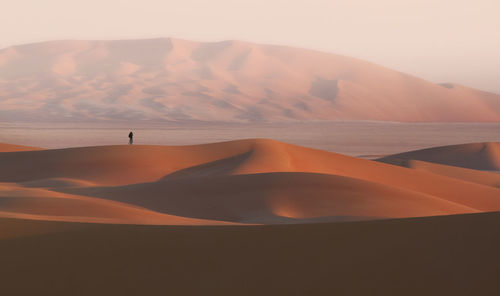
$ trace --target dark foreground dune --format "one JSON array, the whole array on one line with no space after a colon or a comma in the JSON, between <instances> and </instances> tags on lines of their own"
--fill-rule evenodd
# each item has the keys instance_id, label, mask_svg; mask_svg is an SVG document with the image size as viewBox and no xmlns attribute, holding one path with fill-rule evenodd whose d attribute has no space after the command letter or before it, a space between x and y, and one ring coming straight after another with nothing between
<instances>
[{"instance_id":1,"label":"dark foreground dune","mask_svg":"<svg viewBox=\"0 0 500 296\"><path fill-rule=\"evenodd\" d=\"M498 230L500 223L500 212L409 219L321 224L250 226L147 226L34 221L11 219L0 219L0 295L6 295L500 295L500 236ZM17 237L9 236L13 231Z\"/></svg>"},{"instance_id":2,"label":"dark foreground dune","mask_svg":"<svg viewBox=\"0 0 500 296\"><path fill-rule=\"evenodd\" d=\"M109 146L48 150L0 144L0 295L454 295L500 295L500 200L499 173L488 171L498 167L498 144L491 143L446 147L408 153L374 161L262 139L252 139L191 146Z\"/></svg>"}]
</instances>

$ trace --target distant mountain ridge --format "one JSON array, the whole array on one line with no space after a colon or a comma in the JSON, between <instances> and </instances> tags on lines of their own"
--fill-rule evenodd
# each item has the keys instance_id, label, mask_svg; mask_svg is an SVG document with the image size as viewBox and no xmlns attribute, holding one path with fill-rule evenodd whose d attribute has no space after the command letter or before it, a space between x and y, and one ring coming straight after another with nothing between
<instances>
[{"instance_id":1,"label":"distant mountain ridge","mask_svg":"<svg viewBox=\"0 0 500 296\"><path fill-rule=\"evenodd\" d=\"M416 122L500 122L500 95L485 92L450 83L436 84L377 65L349 57L297 48L232 41L206 43L167 38L158 39L103 41L55 41L15 46L0 50L0 121L109 120L225 121L234 122L317 120L370 120Z\"/></svg>"}]
</instances>

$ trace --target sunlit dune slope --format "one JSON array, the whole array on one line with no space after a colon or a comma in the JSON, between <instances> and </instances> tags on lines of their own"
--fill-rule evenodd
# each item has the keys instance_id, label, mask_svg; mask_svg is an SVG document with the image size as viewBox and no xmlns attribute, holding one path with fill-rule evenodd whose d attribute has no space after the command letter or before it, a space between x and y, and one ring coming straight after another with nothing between
<instances>
[{"instance_id":1,"label":"sunlit dune slope","mask_svg":"<svg viewBox=\"0 0 500 296\"><path fill-rule=\"evenodd\" d=\"M42 150L41 148L25 146L17 145L10 144L0 143L0 153L3 152L12 152L25 151Z\"/></svg>"},{"instance_id":2,"label":"sunlit dune slope","mask_svg":"<svg viewBox=\"0 0 500 296\"><path fill-rule=\"evenodd\" d=\"M82 222L108 223L149 224L193 225L206 224L224 224L216 221L207 221L167 215L137 207L132 205L106 200L88 197L65 194L38 188L33 188L29 189L18 185L6 183L0 183L0 217L13 217L40 220L52 220Z\"/></svg>"},{"instance_id":3,"label":"sunlit dune slope","mask_svg":"<svg viewBox=\"0 0 500 296\"><path fill-rule=\"evenodd\" d=\"M400 165L404 165L409 160L419 160L434 163L460 167L479 170L500 170L500 143L475 143L471 144L466 144L446 146L413 151L389 156L379 159L379 161Z\"/></svg>"},{"instance_id":4,"label":"sunlit dune slope","mask_svg":"<svg viewBox=\"0 0 500 296\"><path fill-rule=\"evenodd\" d=\"M415 160L408 160L406 164L407 167L418 170L421 170L433 173L467 181L486 185L495 187L500 188L500 174L495 172L491 172L464 168L433 163Z\"/></svg>"},{"instance_id":5,"label":"sunlit dune slope","mask_svg":"<svg viewBox=\"0 0 500 296\"><path fill-rule=\"evenodd\" d=\"M235 226L223 227L188 227L129 225L88 224L0 219L0 237L5 237L4 232L25 232L27 236L14 239L0 239L0 273L2 280L0 295L138 295L170 294L175 295L407 295L499 295L498 268L500 261L500 237L495 230L500 223L500 213L486 213L396 220L298 225ZM38 227L39 235L27 235L35 231L33 223Z\"/></svg>"},{"instance_id":6,"label":"sunlit dune slope","mask_svg":"<svg viewBox=\"0 0 500 296\"><path fill-rule=\"evenodd\" d=\"M151 224L188 224L196 222L176 220L168 215L192 218L252 223L289 223L356 220L440 215L500 210L500 189L480 182L476 183L444 174L412 169L264 139L251 139L211 144L188 146L108 146L0 153L0 182L17 183L17 190L25 196L35 193L52 198L37 204L38 199L14 199L2 205L6 210L25 215L30 214L57 216L73 221L95 218L91 210L87 215L78 209L70 209L85 201L93 205L100 202L109 207L100 218L132 223L149 223L144 218L151 214ZM70 199L56 199L58 203L55 212L45 212L49 207L43 208L62 193L74 197ZM123 210L110 209L118 205L106 202L132 207L129 220Z\"/></svg>"},{"instance_id":7,"label":"sunlit dune slope","mask_svg":"<svg viewBox=\"0 0 500 296\"><path fill-rule=\"evenodd\" d=\"M500 209L499 190L477 184L472 184L454 179L386 164L288 144L270 140L256 139L190 146L110 146L77 148L54 150L23 152L6 155L0 154L0 161L3 165L0 171L0 181L9 182L22 182L54 178L67 178L83 180L102 185L121 185L197 176L234 175L276 172L306 172L339 175L424 193L481 210L491 210ZM472 200L471 196L479 196Z\"/></svg>"}]
</instances>

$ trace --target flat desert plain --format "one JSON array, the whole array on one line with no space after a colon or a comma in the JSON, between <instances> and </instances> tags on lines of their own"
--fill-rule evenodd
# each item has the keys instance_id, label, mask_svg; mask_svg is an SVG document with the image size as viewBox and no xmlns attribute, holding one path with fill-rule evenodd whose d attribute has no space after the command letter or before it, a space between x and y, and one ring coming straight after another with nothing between
<instances>
[{"instance_id":1,"label":"flat desert plain","mask_svg":"<svg viewBox=\"0 0 500 296\"><path fill-rule=\"evenodd\" d=\"M114 145L48 149L0 143L0 295L152 295L161 294L184 295L498 295L500 272L500 142L490 142L450 145L398 153L371 160L267 139L243 139L215 143L181 146L147 145Z\"/></svg>"}]
</instances>

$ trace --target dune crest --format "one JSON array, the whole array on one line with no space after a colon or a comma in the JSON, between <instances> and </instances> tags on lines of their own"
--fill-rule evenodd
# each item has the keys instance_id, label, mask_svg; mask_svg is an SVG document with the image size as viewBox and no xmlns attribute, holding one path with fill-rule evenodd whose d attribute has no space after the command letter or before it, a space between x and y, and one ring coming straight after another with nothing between
<instances>
[{"instance_id":1,"label":"dune crest","mask_svg":"<svg viewBox=\"0 0 500 296\"><path fill-rule=\"evenodd\" d=\"M417 164L412 167L402 167L289 144L267 139L248 139L220 143L186 146L108 146L0 153L0 203L0 210L3 216L47 220L112 223L196 225L200 224L243 223L267 224L365 220L458 214L500 210L500 188L495 187L496 175L490 172L484 182L474 182L474 178L483 178L482 173L460 172ZM480 163L495 156L496 145L475 144L459 149L462 153L472 153Z\"/></svg>"},{"instance_id":2,"label":"dune crest","mask_svg":"<svg viewBox=\"0 0 500 296\"><path fill-rule=\"evenodd\" d=\"M413 151L392 155L379 159L379 161L399 165L407 165L408 160L416 160L439 164L479 170L483 170L500 171L500 143L491 142L489 143L478 143L455 145L431 148Z\"/></svg>"},{"instance_id":3,"label":"dune crest","mask_svg":"<svg viewBox=\"0 0 500 296\"><path fill-rule=\"evenodd\" d=\"M84 41L55 41L14 46L0 51L0 96L10 98L6 101L0 101L0 111L4 120L27 121L77 120L81 121L110 120L139 120L251 122L321 120L372 120L414 122L500 122L500 95L484 92L453 84L440 85L361 60L344 56L291 47L256 44L238 41L210 42L206 43L167 38L140 40Z\"/></svg>"}]
</instances>

